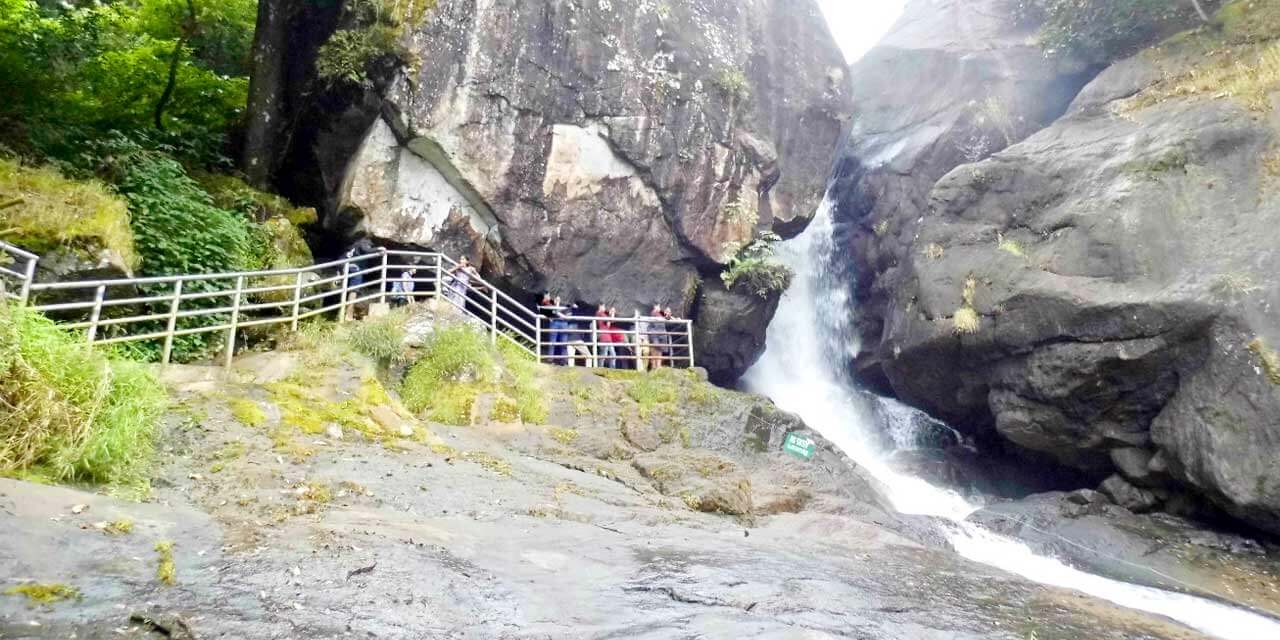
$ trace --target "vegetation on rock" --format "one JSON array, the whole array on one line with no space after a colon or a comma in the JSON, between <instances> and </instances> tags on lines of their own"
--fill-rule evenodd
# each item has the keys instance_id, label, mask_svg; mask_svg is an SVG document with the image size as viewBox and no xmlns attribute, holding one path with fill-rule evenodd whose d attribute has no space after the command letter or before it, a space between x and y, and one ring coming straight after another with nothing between
<instances>
[{"instance_id":1,"label":"vegetation on rock","mask_svg":"<svg viewBox=\"0 0 1280 640\"><path fill-rule=\"evenodd\" d=\"M80 593L78 589L68 585L55 583L49 584L29 583L11 587L5 590L5 595L17 595L24 596L33 603L45 605L71 599L80 599Z\"/></svg>"},{"instance_id":2,"label":"vegetation on rock","mask_svg":"<svg viewBox=\"0 0 1280 640\"><path fill-rule=\"evenodd\" d=\"M730 260L728 267L720 276L726 288L731 290L739 288L761 297L767 297L773 293L785 291L790 285L794 275L790 268L776 258L774 244L779 240L777 236L768 233L737 252Z\"/></svg>"},{"instance_id":3,"label":"vegetation on rock","mask_svg":"<svg viewBox=\"0 0 1280 640\"><path fill-rule=\"evenodd\" d=\"M128 268L137 268L140 259L134 244L127 203L103 184L95 180L73 180L64 176L54 167L29 167L12 160L0 159L0 202L5 205L0 211L0 239L41 254L64 248L91 254L104 250L113 254Z\"/></svg>"},{"instance_id":4,"label":"vegetation on rock","mask_svg":"<svg viewBox=\"0 0 1280 640\"><path fill-rule=\"evenodd\" d=\"M1016 17L1024 21L1043 24L1041 37L1046 50L1077 55L1092 59L1110 60L1130 54L1182 25L1193 23L1198 18L1197 5L1192 2L1171 2L1167 0L1013 0L1012 8ZM1196 0L1207 5L1212 0Z\"/></svg>"}]
</instances>

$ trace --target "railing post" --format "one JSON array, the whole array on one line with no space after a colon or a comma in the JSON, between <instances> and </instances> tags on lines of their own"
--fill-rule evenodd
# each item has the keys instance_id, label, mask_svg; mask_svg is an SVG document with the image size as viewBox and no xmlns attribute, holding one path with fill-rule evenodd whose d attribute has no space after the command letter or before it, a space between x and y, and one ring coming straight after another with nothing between
<instances>
[{"instance_id":1,"label":"railing post","mask_svg":"<svg viewBox=\"0 0 1280 640\"><path fill-rule=\"evenodd\" d=\"M235 340L240 311L242 293L244 281L244 276L237 276L236 283L236 287L233 299L232 312L230 325L227 336L225 360L224 366L229 369L232 365L235 345Z\"/></svg>"},{"instance_id":2,"label":"railing post","mask_svg":"<svg viewBox=\"0 0 1280 640\"><path fill-rule=\"evenodd\" d=\"M348 300L349 280L350 275L349 271L351 265L356 264L359 271L359 266L353 258L351 261L345 262L341 265L342 275L340 294L340 301L338 319L338 323L343 323L346 321Z\"/></svg>"},{"instance_id":3,"label":"railing post","mask_svg":"<svg viewBox=\"0 0 1280 640\"><path fill-rule=\"evenodd\" d=\"M536 361L540 364L544 362L542 342L542 334L541 321L543 316L539 314L540 315L535 315L534 347Z\"/></svg>"},{"instance_id":4,"label":"railing post","mask_svg":"<svg viewBox=\"0 0 1280 640\"><path fill-rule=\"evenodd\" d=\"M106 290L106 285L99 285L96 290L94 305L91 314L90 324L87 335L88 343L92 345L95 341L99 323Z\"/></svg>"},{"instance_id":5,"label":"railing post","mask_svg":"<svg viewBox=\"0 0 1280 640\"><path fill-rule=\"evenodd\" d=\"M386 304L388 268L388 254L385 248L379 248L381 255L380 284L380 289L379 304Z\"/></svg>"},{"instance_id":6,"label":"railing post","mask_svg":"<svg viewBox=\"0 0 1280 640\"><path fill-rule=\"evenodd\" d=\"M598 368L599 362L598 320L593 319L591 322L591 338L592 346L590 352L590 357L588 361L589 368Z\"/></svg>"},{"instance_id":7,"label":"railing post","mask_svg":"<svg viewBox=\"0 0 1280 640\"><path fill-rule=\"evenodd\" d=\"M497 289L492 285L488 285L490 292L490 321L491 343L496 344L497 340L496 336L498 331L497 310Z\"/></svg>"},{"instance_id":8,"label":"railing post","mask_svg":"<svg viewBox=\"0 0 1280 640\"><path fill-rule=\"evenodd\" d=\"M24 306L28 303L37 265L37 258L33 257L27 259L24 279L19 294L19 306Z\"/></svg>"},{"instance_id":9,"label":"railing post","mask_svg":"<svg viewBox=\"0 0 1280 640\"><path fill-rule=\"evenodd\" d=\"M435 273L434 278L435 292L434 296L436 300L440 300L444 296L443 287L443 255L438 252L435 256Z\"/></svg>"},{"instance_id":10,"label":"railing post","mask_svg":"<svg viewBox=\"0 0 1280 640\"><path fill-rule=\"evenodd\" d=\"M687 367L691 369L695 367L694 347L692 325L692 320L685 320L686 332L687 354L688 357Z\"/></svg>"},{"instance_id":11,"label":"railing post","mask_svg":"<svg viewBox=\"0 0 1280 640\"><path fill-rule=\"evenodd\" d=\"M171 360L172 349L175 338L174 334L183 288L183 281L180 279L174 283L173 296L167 321L166 333L162 357L162 365L168 365Z\"/></svg>"},{"instance_id":12,"label":"railing post","mask_svg":"<svg viewBox=\"0 0 1280 640\"><path fill-rule=\"evenodd\" d=\"M294 289L294 299L291 318L291 331L298 331L302 288L302 285L304 273L300 271L296 275Z\"/></svg>"}]
</instances>

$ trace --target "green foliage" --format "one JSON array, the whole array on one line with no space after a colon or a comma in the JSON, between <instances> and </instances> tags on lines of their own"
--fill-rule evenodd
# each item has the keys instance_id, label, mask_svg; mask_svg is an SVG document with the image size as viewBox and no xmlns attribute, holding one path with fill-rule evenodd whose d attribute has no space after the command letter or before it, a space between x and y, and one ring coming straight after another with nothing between
<instances>
[{"instance_id":1,"label":"green foliage","mask_svg":"<svg viewBox=\"0 0 1280 640\"><path fill-rule=\"evenodd\" d=\"M139 263L129 222L127 204L100 182L70 180L51 167L25 167L13 161L0 159L0 202L20 200L17 204L0 209L0 238L29 250L43 254L60 247L92 253L105 249L118 255L129 268L136 268Z\"/></svg>"},{"instance_id":2,"label":"green foliage","mask_svg":"<svg viewBox=\"0 0 1280 640\"><path fill-rule=\"evenodd\" d=\"M774 234L766 234L741 250L731 259L727 269L720 275L727 289L739 288L761 297L767 297L773 293L785 291L790 285L794 275L790 268L778 260L775 254L774 245L779 239Z\"/></svg>"},{"instance_id":3,"label":"green foliage","mask_svg":"<svg viewBox=\"0 0 1280 640\"><path fill-rule=\"evenodd\" d=\"M383 366L388 366L403 357L404 348L403 343L405 335L404 324L407 317L402 313L394 313L389 315L352 324L345 332L346 341L352 349L375 360Z\"/></svg>"},{"instance_id":4,"label":"green foliage","mask_svg":"<svg viewBox=\"0 0 1280 640\"><path fill-rule=\"evenodd\" d=\"M508 390L514 397L515 409L521 421L527 424L545 424L549 416L549 408L539 380L540 368L534 356L507 340L499 340L498 349L509 381Z\"/></svg>"},{"instance_id":5,"label":"green foliage","mask_svg":"<svg viewBox=\"0 0 1280 640\"><path fill-rule=\"evenodd\" d=\"M642 417L647 417L656 409L660 408L670 412L674 411L676 401L679 397L680 384L676 376L680 375L678 371L671 369L665 369L638 375L630 380L626 388L626 394L639 405L639 412Z\"/></svg>"},{"instance_id":6,"label":"green foliage","mask_svg":"<svg viewBox=\"0 0 1280 640\"><path fill-rule=\"evenodd\" d=\"M711 82L728 98L735 102L743 102L751 96L751 85L744 72L738 68L723 69Z\"/></svg>"},{"instance_id":7,"label":"green foliage","mask_svg":"<svg viewBox=\"0 0 1280 640\"><path fill-rule=\"evenodd\" d=\"M438 330L424 346L422 356L410 369L402 384L401 394L406 406L415 413L426 412L429 419L446 424L469 425L472 405L482 386L493 380L496 361L488 337L482 333L465 325L458 325Z\"/></svg>"},{"instance_id":8,"label":"green foliage","mask_svg":"<svg viewBox=\"0 0 1280 640\"><path fill-rule=\"evenodd\" d=\"M33 469L55 480L101 483L124 487L145 486L147 469L153 454L152 432L168 401L162 387L141 364L111 359L35 312L0 304L0 474L12 475Z\"/></svg>"},{"instance_id":9,"label":"green foliage","mask_svg":"<svg viewBox=\"0 0 1280 640\"><path fill-rule=\"evenodd\" d=\"M350 0L346 6L345 27L334 32L319 50L316 59L317 76L330 87L353 86L371 88L378 69L389 69L401 65L414 63L410 53L399 42L403 25L418 24L436 4L435 0Z\"/></svg>"},{"instance_id":10,"label":"green foliage","mask_svg":"<svg viewBox=\"0 0 1280 640\"><path fill-rule=\"evenodd\" d=\"M1196 19L1195 9L1190 2L1173 2L1169 0L1013 0L1012 7L1015 17L1028 22L1043 23L1041 34L1042 43L1048 51L1075 54L1098 60L1110 60L1130 54L1184 25L1193 24Z\"/></svg>"},{"instance_id":11,"label":"green foliage","mask_svg":"<svg viewBox=\"0 0 1280 640\"><path fill-rule=\"evenodd\" d=\"M138 0L134 2L66 4L43 9L34 0L0 0L0 91L7 97L0 105L0 134L15 145L51 157L114 130L134 132L152 129L155 108L168 83L170 61L186 27L186 0ZM219 157L227 129L239 120L247 94L248 51L256 18L256 1L199 2L198 27L181 52L173 94L165 112L163 141L204 162Z\"/></svg>"}]
</instances>

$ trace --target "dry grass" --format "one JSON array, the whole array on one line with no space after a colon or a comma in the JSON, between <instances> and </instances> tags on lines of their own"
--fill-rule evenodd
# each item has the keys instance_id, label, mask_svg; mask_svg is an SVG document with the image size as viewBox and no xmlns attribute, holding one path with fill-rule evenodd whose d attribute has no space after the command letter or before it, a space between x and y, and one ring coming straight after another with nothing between
<instances>
[{"instance_id":1,"label":"dry grass","mask_svg":"<svg viewBox=\"0 0 1280 640\"><path fill-rule=\"evenodd\" d=\"M941 260L945 255L945 249L940 244L934 243L929 243L922 251L923 255L924 255L932 260Z\"/></svg>"},{"instance_id":2,"label":"dry grass","mask_svg":"<svg viewBox=\"0 0 1280 640\"><path fill-rule=\"evenodd\" d=\"M1257 338L1248 345L1249 350L1255 354L1259 359L1261 367L1269 382L1274 385L1280 386L1280 354L1269 348L1261 338Z\"/></svg>"},{"instance_id":3,"label":"dry grass","mask_svg":"<svg viewBox=\"0 0 1280 640\"><path fill-rule=\"evenodd\" d=\"M95 181L78 181L65 178L53 168L45 167L34 168L23 166L13 161L0 159L0 203L19 202L15 205L0 209L0 238L40 254L64 247L94 251L104 248L117 253L129 268L138 267L140 258L135 250L127 204L104 185Z\"/></svg>"},{"instance_id":4,"label":"dry grass","mask_svg":"<svg viewBox=\"0 0 1280 640\"><path fill-rule=\"evenodd\" d=\"M1203 61L1189 68L1170 73L1166 78L1135 96L1121 103L1121 112L1130 112L1147 108L1172 99L1185 98L1230 98L1238 101L1252 111L1264 113L1272 109L1270 95L1280 83L1280 43L1273 42L1264 44L1251 44L1212 50L1203 55Z\"/></svg>"},{"instance_id":5,"label":"dry grass","mask_svg":"<svg viewBox=\"0 0 1280 640\"><path fill-rule=\"evenodd\" d=\"M953 314L953 332L958 335L967 335L977 333L980 328L980 317L974 307L977 285L977 279L970 275L965 282L962 294L962 306Z\"/></svg>"}]
</instances>

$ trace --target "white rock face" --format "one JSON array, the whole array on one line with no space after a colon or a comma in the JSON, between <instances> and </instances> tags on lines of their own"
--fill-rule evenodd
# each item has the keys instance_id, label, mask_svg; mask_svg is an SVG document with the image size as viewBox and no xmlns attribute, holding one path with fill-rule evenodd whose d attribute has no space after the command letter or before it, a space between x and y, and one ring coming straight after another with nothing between
<instances>
[{"instance_id":1,"label":"white rock face","mask_svg":"<svg viewBox=\"0 0 1280 640\"><path fill-rule=\"evenodd\" d=\"M433 245L451 217L467 220L477 235L484 236L492 231L494 224L431 163L408 146L401 146L388 125L379 119L375 123L350 164L341 195L342 209L355 208L365 214L363 219L364 231L375 237L394 238L403 243L425 246Z\"/></svg>"}]
</instances>

